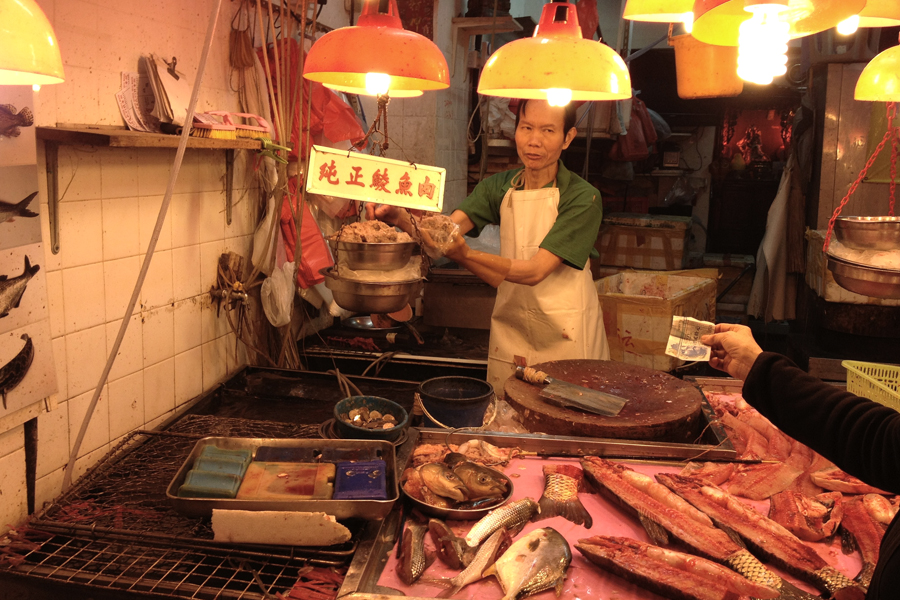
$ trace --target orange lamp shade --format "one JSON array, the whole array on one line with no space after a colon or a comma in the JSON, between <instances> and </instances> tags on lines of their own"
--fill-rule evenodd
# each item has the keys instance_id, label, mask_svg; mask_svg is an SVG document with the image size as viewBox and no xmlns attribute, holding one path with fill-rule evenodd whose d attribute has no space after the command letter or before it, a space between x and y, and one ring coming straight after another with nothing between
<instances>
[{"instance_id":1,"label":"orange lamp shade","mask_svg":"<svg viewBox=\"0 0 900 600\"><path fill-rule=\"evenodd\" d=\"M854 96L855 100L871 101L894 102L900 101L900 46L894 46L875 56L862 71L855 87Z\"/></svg>"},{"instance_id":2,"label":"orange lamp shade","mask_svg":"<svg viewBox=\"0 0 900 600\"><path fill-rule=\"evenodd\" d=\"M449 69L443 54L433 42L420 34L403 29L395 0L366 0L356 26L344 27L327 33L313 44L306 57L304 65L304 77L336 90L359 94L376 95L386 92L392 97L420 96L425 91L449 88ZM373 75L383 80L384 89L377 90L372 86Z\"/></svg>"},{"instance_id":3,"label":"orange lamp shade","mask_svg":"<svg viewBox=\"0 0 900 600\"><path fill-rule=\"evenodd\" d=\"M752 17L751 13L745 10L745 0L694 0L694 19L692 34L695 38L707 44L730 46L738 46L739 28L742 22ZM782 13L784 19L790 26L789 35L791 39L807 36L834 27L842 21L860 12L866 4L866 0L790 0L786 11ZM767 3L764 0L755 0L755 4Z\"/></svg>"},{"instance_id":4,"label":"orange lamp shade","mask_svg":"<svg viewBox=\"0 0 900 600\"><path fill-rule=\"evenodd\" d=\"M0 85L44 85L64 82L63 67L59 48L53 28L40 8L34 0L0 0Z\"/></svg>"},{"instance_id":5,"label":"orange lamp shade","mask_svg":"<svg viewBox=\"0 0 900 600\"><path fill-rule=\"evenodd\" d=\"M478 93L493 96L529 99L548 99L553 103L552 96L553 92L563 92L572 101L609 100L631 98L631 81L626 64L619 55L605 44L582 38L574 3L552 2L544 6L540 21L532 37L512 41L498 48L486 63L479 80Z\"/></svg>"},{"instance_id":6,"label":"orange lamp shade","mask_svg":"<svg viewBox=\"0 0 900 600\"><path fill-rule=\"evenodd\" d=\"M623 19L648 22L658 22L671 23L683 21L685 13L692 13L694 0L627 0L623 15Z\"/></svg>"},{"instance_id":7,"label":"orange lamp shade","mask_svg":"<svg viewBox=\"0 0 900 600\"><path fill-rule=\"evenodd\" d=\"M900 3L896 0L867 0L864 8L859 14L860 20L859 27L892 27L900 25Z\"/></svg>"}]
</instances>

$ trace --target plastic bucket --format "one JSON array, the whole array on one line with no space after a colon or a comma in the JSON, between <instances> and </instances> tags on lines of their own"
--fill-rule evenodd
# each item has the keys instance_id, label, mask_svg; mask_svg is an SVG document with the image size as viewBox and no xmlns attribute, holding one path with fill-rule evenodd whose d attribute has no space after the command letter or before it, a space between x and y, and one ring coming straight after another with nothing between
<instances>
[{"instance_id":1,"label":"plastic bucket","mask_svg":"<svg viewBox=\"0 0 900 600\"><path fill-rule=\"evenodd\" d=\"M426 425L430 427L447 427L451 428L472 427L479 427L483 424L484 414L494 394L493 387L488 382L470 377L446 376L426 380L419 385L418 394L425 411Z\"/></svg>"},{"instance_id":2,"label":"plastic bucket","mask_svg":"<svg viewBox=\"0 0 900 600\"><path fill-rule=\"evenodd\" d=\"M738 48L734 46L717 46L701 42L689 35L672 36L668 42L675 50L677 90L679 98L688 99L737 96L743 91L743 82L737 74L737 62Z\"/></svg>"}]
</instances>

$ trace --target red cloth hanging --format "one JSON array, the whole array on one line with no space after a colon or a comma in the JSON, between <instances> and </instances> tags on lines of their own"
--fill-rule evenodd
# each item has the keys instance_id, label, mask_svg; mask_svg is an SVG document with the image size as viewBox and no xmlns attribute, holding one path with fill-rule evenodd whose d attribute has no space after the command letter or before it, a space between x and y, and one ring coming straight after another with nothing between
<instances>
[{"instance_id":1,"label":"red cloth hanging","mask_svg":"<svg viewBox=\"0 0 900 600\"><path fill-rule=\"evenodd\" d=\"M301 257L298 265L297 278L298 285L305 289L324 281L324 276L320 274L320 270L334 265L322 233L306 202L302 202L302 218L300 236ZM286 257L291 261L295 261L295 250L298 236L291 207L291 201L294 207L294 212L298 210L298 198L296 178L291 178L288 183L288 189L284 197L281 213L281 229L285 244Z\"/></svg>"},{"instance_id":2,"label":"red cloth hanging","mask_svg":"<svg viewBox=\"0 0 900 600\"><path fill-rule=\"evenodd\" d=\"M632 98L631 119L627 133L619 136L609 153L609 158L616 161L631 162L643 160L649 157L650 147L657 141L658 137L645 104L636 96Z\"/></svg>"},{"instance_id":3,"label":"red cloth hanging","mask_svg":"<svg viewBox=\"0 0 900 600\"><path fill-rule=\"evenodd\" d=\"M599 18L597 4L597 0L579 0L576 6L576 12L582 33L584 39L593 40L594 35L599 26Z\"/></svg>"}]
</instances>

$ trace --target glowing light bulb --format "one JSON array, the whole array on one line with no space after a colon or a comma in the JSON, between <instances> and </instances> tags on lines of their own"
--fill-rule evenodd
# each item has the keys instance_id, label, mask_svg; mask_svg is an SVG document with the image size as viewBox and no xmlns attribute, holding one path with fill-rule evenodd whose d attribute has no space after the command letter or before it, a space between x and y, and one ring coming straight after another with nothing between
<instances>
[{"instance_id":1,"label":"glowing light bulb","mask_svg":"<svg viewBox=\"0 0 900 600\"><path fill-rule=\"evenodd\" d=\"M32 88L34 92L39 92L41 88L41 85L39 84L34 84L33 83Z\"/></svg>"},{"instance_id":2,"label":"glowing light bulb","mask_svg":"<svg viewBox=\"0 0 900 600\"><path fill-rule=\"evenodd\" d=\"M836 27L838 33L842 35L850 35L856 32L859 26L860 20L860 15L854 15L840 22Z\"/></svg>"},{"instance_id":3,"label":"glowing light bulb","mask_svg":"<svg viewBox=\"0 0 900 600\"><path fill-rule=\"evenodd\" d=\"M744 80L763 85L770 84L775 77L786 73L787 53L790 27L788 23L781 19L779 13L786 9L786 5L772 4L745 6L745 9L753 14L751 18L741 23L739 30L739 50L737 74Z\"/></svg>"},{"instance_id":4,"label":"glowing light bulb","mask_svg":"<svg viewBox=\"0 0 900 600\"><path fill-rule=\"evenodd\" d=\"M389 90L391 82L391 78L390 75L381 73L367 73L365 79L365 84L366 90L369 94L378 96L387 94Z\"/></svg>"},{"instance_id":5,"label":"glowing light bulb","mask_svg":"<svg viewBox=\"0 0 900 600\"><path fill-rule=\"evenodd\" d=\"M692 12L687 12L682 15L682 20L686 34L690 34L692 31L694 19L694 16Z\"/></svg>"},{"instance_id":6,"label":"glowing light bulb","mask_svg":"<svg viewBox=\"0 0 900 600\"><path fill-rule=\"evenodd\" d=\"M547 101L550 106L557 106L562 107L567 105L572 100L572 90L563 88L551 88L546 90L545 90L547 97Z\"/></svg>"}]
</instances>

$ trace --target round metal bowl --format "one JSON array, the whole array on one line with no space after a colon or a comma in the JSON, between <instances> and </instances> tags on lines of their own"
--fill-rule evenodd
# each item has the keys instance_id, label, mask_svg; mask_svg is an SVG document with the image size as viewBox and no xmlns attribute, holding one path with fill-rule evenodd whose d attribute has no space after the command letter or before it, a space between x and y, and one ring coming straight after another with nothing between
<instances>
[{"instance_id":1,"label":"round metal bowl","mask_svg":"<svg viewBox=\"0 0 900 600\"><path fill-rule=\"evenodd\" d=\"M426 503L411 496L401 489L405 497L417 508L424 514L442 519L461 520L477 520L483 517L491 511L504 505L510 501L514 492L514 487L510 478L501 472L500 474L506 478L508 485L508 493L500 502L488 507L482 507L474 509L457 509L437 507Z\"/></svg>"},{"instance_id":2,"label":"round metal bowl","mask_svg":"<svg viewBox=\"0 0 900 600\"><path fill-rule=\"evenodd\" d=\"M836 282L842 287L852 292L871 297L889 299L900 299L900 270L882 269L847 261L826 253L827 261L827 267L831 272Z\"/></svg>"},{"instance_id":3,"label":"round metal bowl","mask_svg":"<svg viewBox=\"0 0 900 600\"><path fill-rule=\"evenodd\" d=\"M404 308L414 297L418 292L421 279L417 279L403 282L367 282L344 279L337 276L333 267L321 269L320 273L325 276L325 285L333 294L335 302L341 307L352 312L384 314L398 311Z\"/></svg>"},{"instance_id":4,"label":"round metal bowl","mask_svg":"<svg viewBox=\"0 0 900 600\"><path fill-rule=\"evenodd\" d=\"M407 265L417 244L413 241L407 242L385 243L372 243L339 241L332 236L328 241L336 260L353 270L379 270L388 271L402 268Z\"/></svg>"},{"instance_id":5,"label":"round metal bowl","mask_svg":"<svg viewBox=\"0 0 900 600\"><path fill-rule=\"evenodd\" d=\"M900 248L900 217L855 217L838 217L835 221L834 231L839 242L848 247L859 249L890 250Z\"/></svg>"}]
</instances>

